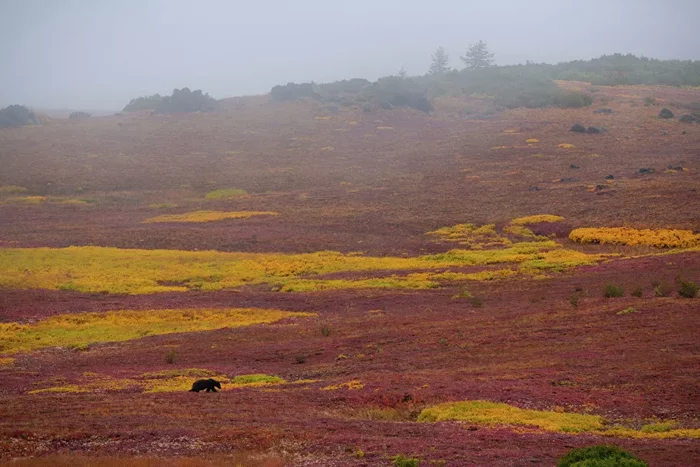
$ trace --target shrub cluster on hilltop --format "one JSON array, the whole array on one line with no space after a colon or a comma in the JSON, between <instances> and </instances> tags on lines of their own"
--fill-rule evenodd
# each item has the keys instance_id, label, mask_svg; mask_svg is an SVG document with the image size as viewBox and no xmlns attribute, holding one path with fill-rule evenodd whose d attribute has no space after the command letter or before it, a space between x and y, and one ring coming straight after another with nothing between
<instances>
[{"instance_id":1,"label":"shrub cluster on hilltop","mask_svg":"<svg viewBox=\"0 0 700 467\"><path fill-rule=\"evenodd\" d=\"M373 83L360 78L321 84L311 83L289 84L272 88L271 98L281 101L310 98L345 106L354 105L372 105L384 108L401 107L410 107L425 111L433 110L429 99L439 96L482 95L492 97L495 105L504 108L555 106L565 108L587 107L594 101L589 94L564 91L555 84L554 80L579 80L601 85L646 84L700 86L700 61L658 60L621 54L607 55L592 60L566 62L553 65L528 62L520 65L496 66L485 42L481 41L471 45L464 56L459 56L464 65L460 71L449 66L449 54L440 46L432 56L432 62L426 75L408 77L403 71L398 74L381 78Z\"/></svg>"},{"instance_id":2,"label":"shrub cluster on hilltop","mask_svg":"<svg viewBox=\"0 0 700 467\"><path fill-rule=\"evenodd\" d=\"M164 97L159 94L155 94L150 96L143 96L132 99L124 108L123 111L127 112L131 112L143 110L156 110L162 101Z\"/></svg>"},{"instance_id":3,"label":"shrub cluster on hilltop","mask_svg":"<svg viewBox=\"0 0 700 467\"><path fill-rule=\"evenodd\" d=\"M22 105L11 105L0 110L0 128L14 128L29 125L39 125L39 120L33 111Z\"/></svg>"},{"instance_id":4,"label":"shrub cluster on hilltop","mask_svg":"<svg viewBox=\"0 0 700 467\"><path fill-rule=\"evenodd\" d=\"M150 110L156 113L168 113L187 112L208 111L215 110L218 106L218 102L207 93L203 93L202 90L191 91L188 87L180 89L174 89L172 95L168 96L161 96L157 94L150 96L139 97L131 100L123 110L127 112L142 110Z\"/></svg>"}]
</instances>

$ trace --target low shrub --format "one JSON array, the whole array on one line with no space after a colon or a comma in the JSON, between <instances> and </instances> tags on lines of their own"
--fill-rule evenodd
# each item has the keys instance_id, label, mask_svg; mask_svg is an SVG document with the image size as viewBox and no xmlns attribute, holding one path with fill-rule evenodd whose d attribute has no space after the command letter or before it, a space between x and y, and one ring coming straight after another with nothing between
<instances>
[{"instance_id":1,"label":"low shrub","mask_svg":"<svg viewBox=\"0 0 700 467\"><path fill-rule=\"evenodd\" d=\"M636 297L638 298L643 296L643 290L641 287L637 287L631 292L631 296Z\"/></svg>"},{"instance_id":2,"label":"low shrub","mask_svg":"<svg viewBox=\"0 0 700 467\"><path fill-rule=\"evenodd\" d=\"M672 291L672 286L668 284L664 283L657 283L654 287L654 293L656 297L668 297L671 295Z\"/></svg>"},{"instance_id":3,"label":"low shrub","mask_svg":"<svg viewBox=\"0 0 700 467\"><path fill-rule=\"evenodd\" d=\"M218 105L216 100L199 90L192 91L186 87L179 90L174 88L172 95L163 98L155 110L156 113L174 113L187 112L208 111L215 110Z\"/></svg>"},{"instance_id":4,"label":"low shrub","mask_svg":"<svg viewBox=\"0 0 700 467\"><path fill-rule=\"evenodd\" d=\"M0 128L15 128L30 125L38 125L39 121L34 112L24 106L18 105L11 105L0 110Z\"/></svg>"},{"instance_id":5,"label":"low shrub","mask_svg":"<svg viewBox=\"0 0 700 467\"><path fill-rule=\"evenodd\" d=\"M321 332L322 336L326 337L330 336L331 332L331 328L328 326L324 326L321 328Z\"/></svg>"},{"instance_id":6,"label":"low shrub","mask_svg":"<svg viewBox=\"0 0 700 467\"><path fill-rule=\"evenodd\" d=\"M321 97L314 89L313 83L302 83L298 84L294 83L289 83L285 85L278 85L273 87L270 94L272 99L276 101L291 101L303 98L321 99Z\"/></svg>"},{"instance_id":7,"label":"low shrub","mask_svg":"<svg viewBox=\"0 0 700 467\"><path fill-rule=\"evenodd\" d=\"M686 298L695 298L698 294L699 289L700 291L700 286L692 282L680 278L679 283L679 296Z\"/></svg>"},{"instance_id":8,"label":"low shrub","mask_svg":"<svg viewBox=\"0 0 700 467\"><path fill-rule=\"evenodd\" d=\"M568 299L569 302L574 308L578 308L581 296L577 293L573 293L575 294L570 295Z\"/></svg>"},{"instance_id":9,"label":"low shrub","mask_svg":"<svg viewBox=\"0 0 700 467\"><path fill-rule=\"evenodd\" d=\"M648 467L648 464L616 446L602 445L588 447L573 449L558 460L557 467Z\"/></svg>"},{"instance_id":10,"label":"low shrub","mask_svg":"<svg viewBox=\"0 0 700 467\"><path fill-rule=\"evenodd\" d=\"M420 463L420 459L409 457L405 457L402 455L398 455L393 458L393 465L397 467L419 467Z\"/></svg>"},{"instance_id":11,"label":"low shrub","mask_svg":"<svg viewBox=\"0 0 700 467\"><path fill-rule=\"evenodd\" d=\"M587 94L574 92L568 92L567 93L563 93L554 96L553 100L553 104L558 107L565 108L578 108L590 106L593 102L593 98Z\"/></svg>"},{"instance_id":12,"label":"low shrub","mask_svg":"<svg viewBox=\"0 0 700 467\"><path fill-rule=\"evenodd\" d=\"M166 354L165 360L167 364L171 364L175 363L176 359L176 352L174 349L170 349Z\"/></svg>"},{"instance_id":13,"label":"low shrub","mask_svg":"<svg viewBox=\"0 0 700 467\"><path fill-rule=\"evenodd\" d=\"M604 291L604 296L607 298L613 298L620 297L624 296L624 289L620 286L618 286L613 284L609 284L605 286Z\"/></svg>"},{"instance_id":14,"label":"low shrub","mask_svg":"<svg viewBox=\"0 0 700 467\"><path fill-rule=\"evenodd\" d=\"M131 112L143 110L156 110L162 102L163 98L160 94L155 94L150 96L143 96L132 99L123 109L124 112Z\"/></svg>"},{"instance_id":15,"label":"low shrub","mask_svg":"<svg viewBox=\"0 0 700 467\"><path fill-rule=\"evenodd\" d=\"M81 120L91 118L92 114L82 111L75 111L77 112L73 112L69 115L69 119L74 120Z\"/></svg>"},{"instance_id":16,"label":"low shrub","mask_svg":"<svg viewBox=\"0 0 700 467\"><path fill-rule=\"evenodd\" d=\"M131 100L122 111L128 112L142 110L151 110L156 113L176 113L187 112L208 111L215 110L218 106L217 101L207 94L199 90L192 91L186 87L181 89L174 89L172 95L168 96L163 96L156 94L149 96L139 97Z\"/></svg>"}]
</instances>

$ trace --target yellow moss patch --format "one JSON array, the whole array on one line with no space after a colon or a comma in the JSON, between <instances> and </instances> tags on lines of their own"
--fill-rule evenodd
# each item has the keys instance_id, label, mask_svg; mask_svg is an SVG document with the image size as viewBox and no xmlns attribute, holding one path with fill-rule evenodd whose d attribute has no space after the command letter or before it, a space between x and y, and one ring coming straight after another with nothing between
<instances>
[{"instance_id":1,"label":"yellow moss patch","mask_svg":"<svg viewBox=\"0 0 700 467\"><path fill-rule=\"evenodd\" d=\"M517 129L506 129L505 128L504 133L512 134L517 133L520 131Z\"/></svg>"},{"instance_id":2,"label":"yellow moss patch","mask_svg":"<svg viewBox=\"0 0 700 467\"><path fill-rule=\"evenodd\" d=\"M315 120L330 120L331 118L331 116L317 116L316 115Z\"/></svg>"},{"instance_id":3,"label":"yellow moss patch","mask_svg":"<svg viewBox=\"0 0 700 467\"><path fill-rule=\"evenodd\" d=\"M491 148L493 150L508 149L511 147L509 146L496 146Z\"/></svg>"},{"instance_id":4,"label":"yellow moss patch","mask_svg":"<svg viewBox=\"0 0 700 467\"><path fill-rule=\"evenodd\" d=\"M538 143L539 141L539 140L535 138L531 138L526 140L526 143L531 144Z\"/></svg>"},{"instance_id":5,"label":"yellow moss patch","mask_svg":"<svg viewBox=\"0 0 700 467\"><path fill-rule=\"evenodd\" d=\"M660 229L656 230L648 229L636 229L623 227L615 228L604 228L583 228L575 229L570 232L569 238L573 241L580 243L585 243L653 246L659 248L690 248L700 246L700 234L695 234L689 230L682 230Z\"/></svg>"},{"instance_id":6,"label":"yellow moss patch","mask_svg":"<svg viewBox=\"0 0 700 467\"><path fill-rule=\"evenodd\" d=\"M563 144L559 144L558 147L564 149L571 149L576 147L572 144L566 143L561 143Z\"/></svg>"},{"instance_id":7,"label":"yellow moss patch","mask_svg":"<svg viewBox=\"0 0 700 467\"><path fill-rule=\"evenodd\" d=\"M227 189L220 189L209 192L204 196L208 200L214 200L231 199L243 197L248 196L248 194L245 190L241 189L233 188Z\"/></svg>"},{"instance_id":8,"label":"yellow moss patch","mask_svg":"<svg viewBox=\"0 0 700 467\"><path fill-rule=\"evenodd\" d=\"M543 214L535 215L522 217L514 219L509 223L512 225L525 225L537 223L547 222L551 223L556 222L560 222L565 220L565 218L560 216L555 215Z\"/></svg>"},{"instance_id":9,"label":"yellow moss patch","mask_svg":"<svg viewBox=\"0 0 700 467\"><path fill-rule=\"evenodd\" d=\"M359 380L355 379L347 382L335 385L331 385L321 388L321 390L326 391L330 391L342 389L355 390L359 390L363 388L364 384Z\"/></svg>"},{"instance_id":10,"label":"yellow moss patch","mask_svg":"<svg viewBox=\"0 0 700 467\"><path fill-rule=\"evenodd\" d=\"M27 188L21 186L13 185L0 185L0 195L8 194L23 193L28 192Z\"/></svg>"},{"instance_id":11,"label":"yellow moss patch","mask_svg":"<svg viewBox=\"0 0 700 467\"><path fill-rule=\"evenodd\" d=\"M322 151L334 151L335 148L332 146L326 146L319 149Z\"/></svg>"},{"instance_id":12,"label":"yellow moss patch","mask_svg":"<svg viewBox=\"0 0 700 467\"><path fill-rule=\"evenodd\" d=\"M418 418L419 422L463 421L488 426L529 427L541 429L545 431L565 433L583 433L619 437L664 439L669 438L700 438L700 429L671 429L671 423L654 424L663 426L661 430L648 429L636 430L629 428L617 426L606 426L604 420L601 416L555 411L533 410L522 409L508 404L485 401L464 401L445 403L423 409Z\"/></svg>"},{"instance_id":13,"label":"yellow moss patch","mask_svg":"<svg viewBox=\"0 0 700 467\"><path fill-rule=\"evenodd\" d=\"M291 312L276 309L234 308L224 309L202 308L194 309L119 310L101 313L81 313L57 315L32 324L0 323L0 352L11 353L33 350L46 347L69 347L84 346L100 342L115 342L141 338L146 336L185 332L193 332L274 322L287 317L308 317L314 314Z\"/></svg>"},{"instance_id":14,"label":"yellow moss patch","mask_svg":"<svg viewBox=\"0 0 700 467\"><path fill-rule=\"evenodd\" d=\"M232 219L249 218L255 216L274 215L278 215L278 212L260 211L212 211L203 210L177 214L163 215L148 219L142 222L148 223L169 222L190 222L194 223L218 221L228 219Z\"/></svg>"}]
</instances>

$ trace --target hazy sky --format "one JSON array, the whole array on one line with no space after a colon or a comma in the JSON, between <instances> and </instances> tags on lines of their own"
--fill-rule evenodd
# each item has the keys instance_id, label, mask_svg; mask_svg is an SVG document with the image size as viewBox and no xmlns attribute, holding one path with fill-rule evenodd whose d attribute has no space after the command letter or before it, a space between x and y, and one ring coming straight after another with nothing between
<instances>
[{"instance_id":1,"label":"hazy sky","mask_svg":"<svg viewBox=\"0 0 700 467\"><path fill-rule=\"evenodd\" d=\"M120 109L134 96L170 92L176 87L200 88L217 98L268 92L273 85L296 81L330 81L354 77L375 78L396 72L403 66L411 74L422 74L428 69L431 54L440 44L449 51L452 66L459 66L459 56L470 42L486 40L500 65L528 60L553 62L592 57L618 52L661 58L700 59L700 35L696 32L700 15L700 0L483 0L351 0L277 0L0 0L0 107L15 103L47 108Z\"/></svg>"}]
</instances>

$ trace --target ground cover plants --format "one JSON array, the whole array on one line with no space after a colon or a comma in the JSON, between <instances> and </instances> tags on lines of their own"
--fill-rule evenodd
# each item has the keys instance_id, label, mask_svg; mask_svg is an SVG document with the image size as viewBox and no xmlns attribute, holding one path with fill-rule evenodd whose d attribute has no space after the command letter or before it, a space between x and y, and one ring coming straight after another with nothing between
<instances>
[{"instance_id":1,"label":"ground cover plants","mask_svg":"<svg viewBox=\"0 0 700 467\"><path fill-rule=\"evenodd\" d=\"M696 213L700 211L699 126L657 116L662 106L677 114L700 98L697 88L550 81L564 74L615 80L607 65L628 59L612 57L589 69L585 62L571 68L528 67L457 74L441 87L386 79L370 93L364 80L308 86L281 86L274 95L223 99L215 112L151 114L160 96L134 100L132 113L0 130L0 460L20 465L384 466L547 465L694 465L700 428L698 347L700 259ZM222 386L217 392L189 392L194 381L212 378ZM578 122L608 130L598 134L568 132ZM633 62L629 79L649 79ZM672 75L684 65L668 65ZM520 72L530 75L517 87Z\"/></svg>"}]
</instances>

